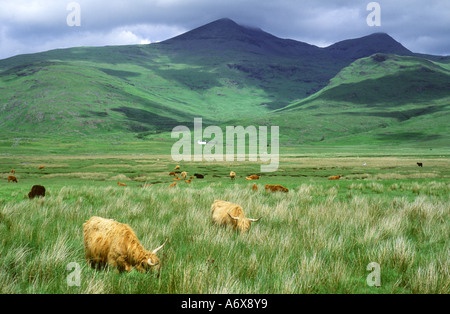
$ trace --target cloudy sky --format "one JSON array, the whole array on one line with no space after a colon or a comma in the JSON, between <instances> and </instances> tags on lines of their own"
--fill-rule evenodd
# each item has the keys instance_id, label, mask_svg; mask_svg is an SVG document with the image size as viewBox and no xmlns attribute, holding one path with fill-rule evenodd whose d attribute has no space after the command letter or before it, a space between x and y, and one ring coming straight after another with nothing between
<instances>
[{"instance_id":1,"label":"cloudy sky","mask_svg":"<svg viewBox=\"0 0 450 314\"><path fill-rule=\"evenodd\" d=\"M381 10L381 26L368 26L367 19L369 13L367 7L371 0L164 0L0 0L0 59L20 54L44 51L52 49L82 46L97 46L152 43L164 40L220 18L228 17L240 24L258 27L278 37L294 39L323 47L345 39L361 37L376 32L386 32L412 51L431 54L450 55L450 0L378 0ZM80 25L69 26L79 21Z\"/></svg>"}]
</instances>

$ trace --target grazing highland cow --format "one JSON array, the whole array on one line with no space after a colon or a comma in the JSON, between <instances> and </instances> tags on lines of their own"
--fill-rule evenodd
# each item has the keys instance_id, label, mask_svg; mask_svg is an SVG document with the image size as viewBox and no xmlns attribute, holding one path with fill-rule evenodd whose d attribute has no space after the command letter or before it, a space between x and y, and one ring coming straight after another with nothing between
<instances>
[{"instance_id":1,"label":"grazing highland cow","mask_svg":"<svg viewBox=\"0 0 450 314\"><path fill-rule=\"evenodd\" d=\"M152 251L145 250L130 226L118 222L113 220L94 216L83 224L85 255L88 262L93 268L103 267L107 265L117 268L121 272L125 271L129 272L134 268L138 271L143 273L151 269L159 270L160 265L160 261L156 254L165 244L167 240L159 247Z\"/></svg>"},{"instance_id":2,"label":"grazing highland cow","mask_svg":"<svg viewBox=\"0 0 450 314\"><path fill-rule=\"evenodd\" d=\"M232 226L235 231L237 229L243 232L250 230L251 222L255 222L259 221L262 217L255 219L246 218L244 214L243 209L239 205L230 203L225 201L215 200L211 207L212 220L215 224Z\"/></svg>"},{"instance_id":3,"label":"grazing highland cow","mask_svg":"<svg viewBox=\"0 0 450 314\"><path fill-rule=\"evenodd\" d=\"M180 173L182 174L180 175L184 178L182 179L185 179L185 181L188 174L188 172L184 171Z\"/></svg>"},{"instance_id":4,"label":"grazing highland cow","mask_svg":"<svg viewBox=\"0 0 450 314\"><path fill-rule=\"evenodd\" d=\"M287 193L289 191L288 188L286 188L280 185L265 185L265 189L266 191L277 192L283 192Z\"/></svg>"},{"instance_id":5,"label":"grazing highland cow","mask_svg":"<svg viewBox=\"0 0 450 314\"><path fill-rule=\"evenodd\" d=\"M231 170L230 175L231 180L235 180L236 174L233 170L232 172Z\"/></svg>"},{"instance_id":6,"label":"grazing highland cow","mask_svg":"<svg viewBox=\"0 0 450 314\"><path fill-rule=\"evenodd\" d=\"M343 176L339 175L336 175L338 176L331 176L327 179L330 180L338 180Z\"/></svg>"},{"instance_id":7,"label":"grazing highland cow","mask_svg":"<svg viewBox=\"0 0 450 314\"><path fill-rule=\"evenodd\" d=\"M177 170L181 168L179 167L181 166L177 165L174 170Z\"/></svg>"},{"instance_id":8,"label":"grazing highland cow","mask_svg":"<svg viewBox=\"0 0 450 314\"><path fill-rule=\"evenodd\" d=\"M18 182L18 181L16 177L14 176L10 176L12 175L8 176L8 183L12 181L13 182L19 183Z\"/></svg>"},{"instance_id":9,"label":"grazing highland cow","mask_svg":"<svg viewBox=\"0 0 450 314\"><path fill-rule=\"evenodd\" d=\"M15 170L13 169L12 168L11 173L15 174Z\"/></svg>"},{"instance_id":10,"label":"grazing highland cow","mask_svg":"<svg viewBox=\"0 0 450 314\"><path fill-rule=\"evenodd\" d=\"M120 186L127 186L127 184L119 182L116 183Z\"/></svg>"},{"instance_id":11,"label":"grazing highland cow","mask_svg":"<svg viewBox=\"0 0 450 314\"><path fill-rule=\"evenodd\" d=\"M170 183L169 187L174 187L178 184L175 182L171 184Z\"/></svg>"},{"instance_id":12,"label":"grazing highland cow","mask_svg":"<svg viewBox=\"0 0 450 314\"><path fill-rule=\"evenodd\" d=\"M40 165L38 169L41 170L45 169L45 166L41 165L41 167Z\"/></svg>"},{"instance_id":13,"label":"grazing highland cow","mask_svg":"<svg viewBox=\"0 0 450 314\"><path fill-rule=\"evenodd\" d=\"M251 175L251 176L244 178L247 180L258 180L259 178L259 176L257 175Z\"/></svg>"},{"instance_id":14,"label":"grazing highland cow","mask_svg":"<svg viewBox=\"0 0 450 314\"><path fill-rule=\"evenodd\" d=\"M29 199L33 199L36 197L45 197L45 194L46 190L44 186L38 185L34 185L31 190L28 194Z\"/></svg>"}]
</instances>

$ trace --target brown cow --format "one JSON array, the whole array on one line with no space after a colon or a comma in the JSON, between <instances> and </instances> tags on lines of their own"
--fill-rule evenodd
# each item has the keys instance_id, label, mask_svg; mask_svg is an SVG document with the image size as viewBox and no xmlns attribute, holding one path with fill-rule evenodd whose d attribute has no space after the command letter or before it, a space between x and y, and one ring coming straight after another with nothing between
<instances>
[{"instance_id":1,"label":"brown cow","mask_svg":"<svg viewBox=\"0 0 450 314\"><path fill-rule=\"evenodd\" d=\"M15 170L13 169L12 168L11 173L15 174Z\"/></svg>"},{"instance_id":2,"label":"brown cow","mask_svg":"<svg viewBox=\"0 0 450 314\"><path fill-rule=\"evenodd\" d=\"M244 214L243 210L241 206L224 201L219 200L215 200L211 207L211 211L212 219L213 223L220 225L225 225L232 226L234 230L240 230L241 232L245 232L249 230L252 222L258 222L262 217L255 219L246 218Z\"/></svg>"},{"instance_id":3,"label":"brown cow","mask_svg":"<svg viewBox=\"0 0 450 314\"><path fill-rule=\"evenodd\" d=\"M258 191L258 188L256 184L255 183L252 187L252 191Z\"/></svg>"},{"instance_id":4,"label":"brown cow","mask_svg":"<svg viewBox=\"0 0 450 314\"><path fill-rule=\"evenodd\" d=\"M44 186L38 185L34 185L31 190L28 194L29 199L33 199L36 197L45 197L45 194L46 190Z\"/></svg>"},{"instance_id":5,"label":"brown cow","mask_svg":"<svg viewBox=\"0 0 450 314\"><path fill-rule=\"evenodd\" d=\"M246 177L246 180L258 180L259 178L259 176L257 175L251 175L248 177Z\"/></svg>"},{"instance_id":6,"label":"brown cow","mask_svg":"<svg viewBox=\"0 0 450 314\"><path fill-rule=\"evenodd\" d=\"M277 192L282 192L286 193L290 190L289 189L284 187L281 185L265 185L265 189L266 191Z\"/></svg>"},{"instance_id":7,"label":"brown cow","mask_svg":"<svg viewBox=\"0 0 450 314\"><path fill-rule=\"evenodd\" d=\"M185 183L191 183L191 180L186 180Z\"/></svg>"},{"instance_id":8,"label":"brown cow","mask_svg":"<svg viewBox=\"0 0 450 314\"><path fill-rule=\"evenodd\" d=\"M175 182L171 184L170 183L169 187L175 187L177 183Z\"/></svg>"},{"instance_id":9,"label":"brown cow","mask_svg":"<svg viewBox=\"0 0 450 314\"><path fill-rule=\"evenodd\" d=\"M85 256L89 264L94 268L103 267L107 265L118 268L119 272L125 271L129 272L134 268L138 271L143 273L151 269L159 270L160 266L160 261L156 254L165 244L167 240L159 247L152 251L148 251L143 248L131 227L113 220L94 216L85 223L83 225Z\"/></svg>"},{"instance_id":10,"label":"brown cow","mask_svg":"<svg viewBox=\"0 0 450 314\"><path fill-rule=\"evenodd\" d=\"M177 165L174 170L177 170L181 168L179 167L181 166Z\"/></svg>"},{"instance_id":11,"label":"brown cow","mask_svg":"<svg viewBox=\"0 0 450 314\"><path fill-rule=\"evenodd\" d=\"M232 172L231 170L230 175L231 180L235 180L236 174L233 170Z\"/></svg>"},{"instance_id":12,"label":"brown cow","mask_svg":"<svg viewBox=\"0 0 450 314\"><path fill-rule=\"evenodd\" d=\"M338 180L343 176L339 175L336 175L338 176L331 176L327 179L330 180Z\"/></svg>"},{"instance_id":13,"label":"brown cow","mask_svg":"<svg viewBox=\"0 0 450 314\"><path fill-rule=\"evenodd\" d=\"M41 170L45 168L45 166L41 165L41 167L40 165L38 169Z\"/></svg>"},{"instance_id":14,"label":"brown cow","mask_svg":"<svg viewBox=\"0 0 450 314\"><path fill-rule=\"evenodd\" d=\"M18 181L16 177L14 176L8 176L8 184L10 181L18 183Z\"/></svg>"},{"instance_id":15,"label":"brown cow","mask_svg":"<svg viewBox=\"0 0 450 314\"><path fill-rule=\"evenodd\" d=\"M127 184L119 182L116 183L120 186L127 186Z\"/></svg>"},{"instance_id":16,"label":"brown cow","mask_svg":"<svg viewBox=\"0 0 450 314\"><path fill-rule=\"evenodd\" d=\"M176 176L176 173L175 172L171 172L170 171L169 176Z\"/></svg>"}]
</instances>

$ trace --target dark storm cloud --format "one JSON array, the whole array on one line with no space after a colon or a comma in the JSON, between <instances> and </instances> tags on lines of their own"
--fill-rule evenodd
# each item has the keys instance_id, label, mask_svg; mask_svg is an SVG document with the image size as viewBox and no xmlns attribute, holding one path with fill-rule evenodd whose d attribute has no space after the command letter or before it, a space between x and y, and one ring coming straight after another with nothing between
<instances>
[{"instance_id":1,"label":"dark storm cloud","mask_svg":"<svg viewBox=\"0 0 450 314\"><path fill-rule=\"evenodd\" d=\"M164 40L217 19L228 17L241 24L258 27L279 37L294 39L321 46L326 46L341 40L363 36L376 32L386 32L412 51L433 54L450 54L450 0L402 0L398 1L386 0L375 1L381 5L381 27L369 27L366 22L370 0L268 0L135 0L131 1L119 0L78 0L81 10L81 27L68 27L66 20L69 13L66 6L73 0L1 0L0 5L0 58L4 58L17 54L34 52L64 47L113 45L146 43Z\"/></svg>"}]
</instances>

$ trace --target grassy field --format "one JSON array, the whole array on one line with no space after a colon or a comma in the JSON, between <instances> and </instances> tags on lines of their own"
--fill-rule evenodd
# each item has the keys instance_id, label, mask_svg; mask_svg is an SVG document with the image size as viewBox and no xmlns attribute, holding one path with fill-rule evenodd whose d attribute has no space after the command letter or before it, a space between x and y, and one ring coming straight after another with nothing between
<instances>
[{"instance_id":1,"label":"grassy field","mask_svg":"<svg viewBox=\"0 0 450 314\"><path fill-rule=\"evenodd\" d=\"M209 293L450 293L449 261L450 201L450 167L448 150L398 150L394 155L380 150L334 150L330 148L283 151L278 172L262 174L260 181L246 181L245 176L259 172L259 164L246 162L222 163L181 163L181 170L207 175L204 180L194 179L190 185L180 180L176 188L168 189L172 179L168 174L176 165L168 155L124 152L120 154L41 154L39 145L33 148L16 147L14 151L0 155L0 293L162 293L166 294ZM161 275L132 272L119 274L113 268L97 272L88 266L84 257L82 224L94 215L113 219L131 225L145 248L154 249L168 238L166 246L158 253L162 261ZM264 217L245 234L213 225L210 216L210 206L217 198L242 205L248 217ZM372 261L381 265L381 287L369 287L366 280L370 273L366 268ZM25 197L34 183L44 185L47 189L46 198L29 200ZM73 273L68 263L77 263L81 267L80 286L69 286L66 279ZM289 193L265 193L264 184L281 184L289 188ZM19 183L6 183L10 169L15 169ZM327 176L342 174L340 181L328 181ZM238 173L234 182L227 177L231 169ZM259 187L257 193L250 190L254 182ZM423 168L416 166L417 161L425 163ZM116 185L118 181L126 183L126 187ZM45 165L45 169L38 170L39 165ZM155 147L154 152L165 149Z\"/></svg>"}]
</instances>

